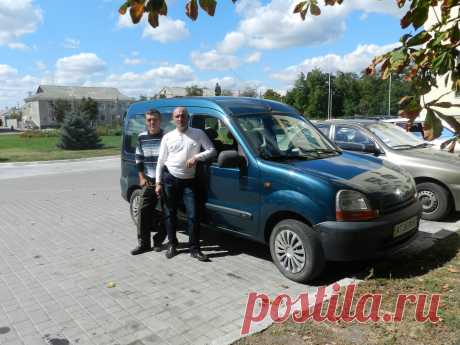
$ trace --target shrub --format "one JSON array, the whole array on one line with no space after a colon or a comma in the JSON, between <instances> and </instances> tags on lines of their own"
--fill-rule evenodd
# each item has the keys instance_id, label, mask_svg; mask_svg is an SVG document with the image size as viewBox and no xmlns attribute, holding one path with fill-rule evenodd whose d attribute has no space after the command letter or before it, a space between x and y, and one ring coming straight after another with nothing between
<instances>
[{"instance_id":1,"label":"shrub","mask_svg":"<svg viewBox=\"0 0 460 345\"><path fill-rule=\"evenodd\" d=\"M22 138L30 138L49 137L56 137L60 136L60 130L56 130L52 129L54 130L28 130L21 133L18 135Z\"/></svg>"},{"instance_id":2,"label":"shrub","mask_svg":"<svg viewBox=\"0 0 460 345\"><path fill-rule=\"evenodd\" d=\"M60 140L57 146L63 149L72 150L95 149L102 147L101 140L93 127L91 127L88 120L80 114L71 114L70 116L66 117L62 126Z\"/></svg>"}]
</instances>

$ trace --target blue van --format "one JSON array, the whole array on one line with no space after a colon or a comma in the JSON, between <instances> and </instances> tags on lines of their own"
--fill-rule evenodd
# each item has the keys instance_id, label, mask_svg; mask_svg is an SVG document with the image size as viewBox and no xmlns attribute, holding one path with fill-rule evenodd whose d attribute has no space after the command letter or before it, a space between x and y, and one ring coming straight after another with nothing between
<instances>
[{"instance_id":1,"label":"blue van","mask_svg":"<svg viewBox=\"0 0 460 345\"><path fill-rule=\"evenodd\" d=\"M121 174L121 190L123 198L130 202L131 217L136 221L139 198L138 176L134 159L134 154L138 132L145 130L144 115L149 108L158 109L162 115L162 128L166 131L174 128L171 118L173 110L179 106L186 107L190 114L190 126L205 130L218 152L217 158L201 166L198 178L202 186L202 225L213 230L223 231L268 245L275 265L287 278L300 282L310 281L320 274L326 261L344 261L379 257L407 245L417 235L421 211L421 207L416 197L415 182L409 174L392 164L373 157L341 150L294 109L284 104L272 101L250 98L218 97L191 97L153 100L130 105L124 120Z\"/></svg>"}]
</instances>

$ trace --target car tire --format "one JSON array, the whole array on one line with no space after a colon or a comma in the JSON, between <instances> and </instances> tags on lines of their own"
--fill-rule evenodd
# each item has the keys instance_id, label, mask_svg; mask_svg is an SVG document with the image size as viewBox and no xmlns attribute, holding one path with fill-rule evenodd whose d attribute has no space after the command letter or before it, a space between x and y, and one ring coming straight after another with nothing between
<instances>
[{"instance_id":1,"label":"car tire","mask_svg":"<svg viewBox=\"0 0 460 345\"><path fill-rule=\"evenodd\" d=\"M275 264L282 274L293 281L305 283L313 280L321 273L324 267L325 263L324 255L321 244L316 233L306 224L300 221L292 219L286 219L276 224L270 236L269 243L272 258Z\"/></svg>"},{"instance_id":2,"label":"car tire","mask_svg":"<svg viewBox=\"0 0 460 345\"><path fill-rule=\"evenodd\" d=\"M451 210L453 205L450 201L450 196L448 191L443 187L435 183L429 182L425 182L417 184L418 199L422 205L422 214L421 218L427 220L439 220L445 217L449 214Z\"/></svg>"},{"instance_id":3,"label":"car tire","mask_svg":"<svg viewBox=\"0 0 460 345\"><path fill-rule=\"evenodd\" d=\"M133 221L136 226L137 226L139 213L139 206L141 198L142 193L142 189L137 189L132 192L130 199L130 214Z\"/></svg>"}]
</instances>

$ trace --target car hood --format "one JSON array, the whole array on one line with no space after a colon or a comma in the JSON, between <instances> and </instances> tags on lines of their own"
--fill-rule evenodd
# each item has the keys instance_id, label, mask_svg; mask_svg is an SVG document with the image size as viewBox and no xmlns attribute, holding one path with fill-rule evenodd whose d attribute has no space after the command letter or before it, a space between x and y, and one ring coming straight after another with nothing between
<instances>
[{"instance_id":1,"label":"car hood","mask_svg":"<svg viewBox=\"0 0 460 345\"><path fill-rule=\"evenodd\" d=\"M399 156L403 156L403 157L424 162L429 166L435 164L440 168L453 168L460 171L460 156L456 153L451 153L430 147L426 147L428 148L424 148L401 150L394 150L393 152Z\"/></svg>"},{"instance_id":2,"label":"car hood","mask_svg":"<svg viewBox=\"0 0 460 345\"><path fill-rule=\"evenodd\" d=\"M362 192L367 195L373 206L383 210L393 207L397 204L405 202L410 199L414 198L415 192L415 186L411 177L408 173L392 164L373 157L348 152L344 152L340 155L322 159L303 161L293 161L289 163L291 169L301 173L312 175L328 180L336 184L339 189L351 188Z\"/></svg>"}]
</instances>

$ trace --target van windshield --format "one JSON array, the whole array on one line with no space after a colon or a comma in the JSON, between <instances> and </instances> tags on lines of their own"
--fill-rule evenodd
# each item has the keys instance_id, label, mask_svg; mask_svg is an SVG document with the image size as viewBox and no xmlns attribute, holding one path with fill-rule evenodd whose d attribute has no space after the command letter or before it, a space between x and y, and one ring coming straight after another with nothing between
<instances>
[{"instance_id":1,"label":"van windshield","mask_svg":"<svg viewBox=\"0 0 460 345\"><path fill-rule=\"evenodd\" d=\"M332 155L336 155L340 153L337 148L326 139L310 124L298 116L294 115L270 113L263 114L243 115L235 117L236 122L254 151L260 158L271 160L306 159L317 159Z\"/></svg>"},{"instance_id":2,"label":"van windshield","mask_svg":"<svg viewBox=\"0 0 460 345\"><path fill-rule=\"evenodd\" d=\"M125 138L124 145L125 151L130 153L134 153L138 138L138 134L141 132L146 131L145 118L145 114L135 114L128 117L126 121L126 125L124 133ZM161 112L161 127L165 133L175 128L175 127L171 120L172 116L171 112Z\"/></svg>"}]
</instances>

